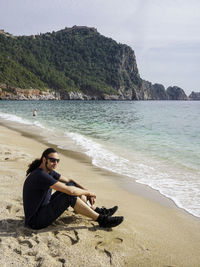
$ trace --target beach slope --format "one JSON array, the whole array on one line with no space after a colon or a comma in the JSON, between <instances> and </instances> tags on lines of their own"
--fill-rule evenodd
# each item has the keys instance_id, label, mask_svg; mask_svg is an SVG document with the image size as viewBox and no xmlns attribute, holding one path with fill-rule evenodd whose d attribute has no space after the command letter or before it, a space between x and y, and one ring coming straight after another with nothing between
<instances>
[{"instance_id":1,"label":"beach slope","mask_svg":"<svg viewBox=\"0 0 200 267\"><path fill-rule=\"evenodd\" d=\"M114 175L93 166L83 157L68 153L60 153L61 161L57 171L68 177L74 178L97 194L97 205L109 207L117 204L119 208L116 215L122 215L126 218L121 225L110 230L100 229L96 223L87 218L76 214L70 209L63 214L54 224L45 229L36 231L24 227L24 218L22 198L22 191L27 165L34 159L41 156L42 151L48 146L32 138L25 136L18 132L1 125L0 130L0 244L0 266L15 266L54 266L58 267L69 266L154 266L186 266L194 267L200 266L200 220L174 206L164 205L158 201L153 201L146 197L131 193L121 187L119 183L114 180Z\"/></svg>"}]
</instances>

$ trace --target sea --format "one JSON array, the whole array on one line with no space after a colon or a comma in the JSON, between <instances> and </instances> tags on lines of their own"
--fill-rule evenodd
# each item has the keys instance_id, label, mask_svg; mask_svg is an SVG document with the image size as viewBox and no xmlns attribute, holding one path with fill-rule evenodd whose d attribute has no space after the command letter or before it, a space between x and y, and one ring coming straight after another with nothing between
<instances>
[{"instance_id":1,"label":"sea","mask_svg":"<svg viewBox=\"0 0 200 267\"><path fill-rule=\"evenodd\" d=\"M24 127L31 132L34 132L46 141L64 150L80 152L88 156L91 160L92 164L100 168L116 173L116 180L119 175L127 177L127 181L132 181L149 186L174 201L177 206L184 209L188 212L195 216L200 217L200 101L10 101L2 100L0 103L0 120L7 123L15 123L20 127ZM33 117L33 110L37 107L37 116Z\"/></svg>"}]
</instances>

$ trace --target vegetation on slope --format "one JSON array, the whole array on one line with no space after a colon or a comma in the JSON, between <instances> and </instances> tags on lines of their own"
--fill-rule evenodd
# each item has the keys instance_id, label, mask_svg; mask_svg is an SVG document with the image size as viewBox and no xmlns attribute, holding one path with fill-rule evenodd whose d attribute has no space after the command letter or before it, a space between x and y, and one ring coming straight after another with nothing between
<instances>
[{"instance_id":1,"label":"vegetation on slope","mask_svg":"<svg viewBox=\"0 0 200 267\"><path fill-rule=\"evenodd\" d=\"M87 94L116 93L122 82L119 75L122 52L124 45L118 44L114 41L99 34L94 28L80 27L72 27L57 32L42 34L34 36L25 36L11 37L0 34L0 83L4 83L13 86L23 88L36 88L44 90L48 88L55 90L76 91L81 91ZM130 85L130 81L124 72L125 77L123 82L128 88Z\"/></svg>"}]
</instances>

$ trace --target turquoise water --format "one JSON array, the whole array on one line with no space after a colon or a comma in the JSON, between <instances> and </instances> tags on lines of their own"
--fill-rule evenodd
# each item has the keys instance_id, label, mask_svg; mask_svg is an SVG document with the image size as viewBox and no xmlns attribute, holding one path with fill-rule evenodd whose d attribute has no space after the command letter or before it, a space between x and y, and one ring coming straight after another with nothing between
<instances>
[{"instance_id":1,"label":"turquoise water","mask_svg":"<svg viewBox=\"0 0 200 267\"><path fill-rule=\"evenodd\" d=\"M186 101L122 101L118 102L112 101L0 101L0 118L11 122L14 121L22 125L28 125L30 130L33 130L50 142L64 149L78 151L86 154L92 159L92 163L97 166L129 177L140 183L149 185L153 188L158 190L164 195L174 200L176 204L200 218L200 168L199 164L200 160L200 135L199 131L200 127L200 102ZM38 109L38 114L36 118L32 116L34 107Z\"/></svg>"}]
</instances>

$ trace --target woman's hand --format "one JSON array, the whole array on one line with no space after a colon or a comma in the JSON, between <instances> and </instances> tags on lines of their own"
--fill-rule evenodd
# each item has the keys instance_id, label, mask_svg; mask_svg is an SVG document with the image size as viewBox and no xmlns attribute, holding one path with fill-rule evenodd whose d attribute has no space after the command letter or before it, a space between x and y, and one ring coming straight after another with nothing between
<instances>
[{"instance_id":1,"label":"woman's hand","mask_svg":"<svg viewBox=\"0 0 200 267\"><path fill-rule=\"evenodd\" d=\"M89 202L92 207L95 203L96 196L88 196L87 199Z\"/></svg>"}]
</instances>

